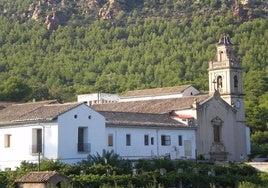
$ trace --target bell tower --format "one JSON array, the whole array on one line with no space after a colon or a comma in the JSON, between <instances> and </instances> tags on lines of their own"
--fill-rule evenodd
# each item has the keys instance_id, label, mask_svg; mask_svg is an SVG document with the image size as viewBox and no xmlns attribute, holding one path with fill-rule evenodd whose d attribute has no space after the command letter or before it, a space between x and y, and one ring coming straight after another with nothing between
<instances>
[{"instance_id":1,"label":"bell tower","mask_svg":"<svg viewBox=\"0 0 268 188\"><path fill-rule=\"evenodd\" d=\"M236 58L234 53L233 46L230 39L227 35L224 35L219 41L216 46L217 50L216 55L216 60L210 61L209 66L209 93L213 93L216 91L218 91L223 99L232 106L238 109L242 107L244 108L243 104L244 102L244 98L242 82L242 67L240 62Z\"/></svg>"},{"instance_id":2,"label":"bell tower","mask_svg":"<svg viewBox=\"0 0 268 188\"><path fill-rule=\"evenodd\" d=\"M223 123L227 121L231 127L227 130L232 132L234 141L233 141L235 153L233 150L233 157L242 161L246 155L250 153L249 129L245 125L245 120L244 97L243 91L242 72L242 65L235 56L232 43L230 39L227 35L223 35L220 39L216 45L216 59L209 62L209 67L208 71L209 75L209 93L214 95L216 91L217 92L215 96L219 96L224 100L232 107L234 114L232 122L229 122L225 118L219 128L223 129L227 125ZM214 126L214 131L218 131L217 123ZM216 152L219 145L216 141ZM222 114L219 114L219 117L222 117ZM226 134L225 137L229 137ZM213 151L211 154L213 155Z\"/></svg>"}]
</instances>

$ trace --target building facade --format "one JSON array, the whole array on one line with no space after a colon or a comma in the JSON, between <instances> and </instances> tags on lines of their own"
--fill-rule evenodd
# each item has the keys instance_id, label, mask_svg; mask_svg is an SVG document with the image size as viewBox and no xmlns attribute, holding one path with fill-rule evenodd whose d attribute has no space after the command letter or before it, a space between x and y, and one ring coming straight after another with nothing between
<instances>
[{"instance_id":1,"label":"building facade","mask_svg":"<svg viewBox=\"0 0 268 188\"><path fill-rule=\"evenodd\" d=\"M103 150L113 151L120 155L124 159L136 160L142 158L169 157L173 159L186 158L192 159L195 158L195 134L196 128L192 126L188 127L181 123L174 120L167 115L128 113L98 112L83 103L72 103L60 104L55 101L44 101L40 102L36 102L10 105L0 111L0 140L3 140L0 144L0 170L13 170L20 165L22 161L36 163L41 159L57 159L65 163L73 164L87 159L88 155L92 155L101 154Z\"/></svg>"},{"instance_id":2,"label":"building facade","mask_svg":"<svg viewBox=\"0 0 268 188\"><path fill-rule=\"evenodd\" d=\"M3 170L14 169L20 166L21 162L25 161L37 163L39 158L50 159L58 159L67 163L75 163L87 158L88 154L93 154L100 153L105 146L105 141L102 139L105 134L105 121L104 117L84 104L73 103L71 104L59 104L54 101L42 101L44 102L39 102L19 104L12 105L0 111L0 140L1 138L0 147L0 169Z\"/></svg>"},{"instance_id":3,"label":"building facade","mask_svg":"<svg viewBox=\"0 0 268 188\"><path fill-rule=\"evenodd\" d=\"M100 112L106 119L106 133L107 145L106 150L113 151L125 159L135 160L140 159L149 159L163 157L168 157L172 159L195 159L196 142L195 138L196 128L195 126L189 126L181 123L171 118L169 114L150 114L126 112Z\"/></svg>"},{"instance_id":4,"label":"building facade","mask_svg":"<svg viewBox=\"0 0 268 188\"><path fill-rule=\"evenodd\" d=\"M168 114L175 120L183 124L196 127L196 153L203 156L207 159L215 160L244 161L246 156L250 154L250 130L245 124L244 100L242 74L242 66L235 56L232 43L229 37L225 35L221 38L216 46L216 59L209 62L209 67L208 71L209 77L209 94L202 94L191 87L182 86L178 87L174 87L150 89L131 91L123 95L123 99L119 103L103 105L96 105L92 107L99 111L106 110L111 111L137 112L141 113Z\"/></svg>"},{"instance_id":5,"label":"building facade","mask_svg":"<svg viewBox=\"0 0 268 188\"><path fill-rule=\"evenodd\" d=\"M76 163L85 159L90 155L100 154L104 150L113 151L126 159L134 160L144 158L170 157L172 159L195 159L200 154L207 159L221 161L243 161L250 152L250 146L249 129L245 124L244 98L242 76L242 66L235 56L232 44L229 37L223 35L216 47L216 59L210 62L208 71L209 79L209 93L203 94L190 85L130 91L121 96L110 94L97 94L80 95L78 103L72 103L60 104L56 101L48 101L19 104L0 104L0 151L0 170L9 169L14 169L19 166L22 161L38 162L38 158L58 159L66 163Z\"/></svg>"}]
</instances>

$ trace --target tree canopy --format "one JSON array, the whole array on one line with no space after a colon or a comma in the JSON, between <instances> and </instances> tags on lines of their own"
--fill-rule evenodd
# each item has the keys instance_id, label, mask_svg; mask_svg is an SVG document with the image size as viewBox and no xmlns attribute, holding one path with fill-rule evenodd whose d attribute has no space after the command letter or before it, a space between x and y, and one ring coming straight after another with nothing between
<instances>
[{"instance_id":1,"label":"tree canopy","mask_svg":"<svg viewBox=\"0 0 268 188\"><path fill-rule=\"evenodd\" d=\"M33 1L13 1L0 3L0 22L1 26L0 35L0 101L22 101L52 99L56 98L63 101L74 101L77 94L96 92L123 93L129 90L170 86L185 84L191 84L203 91L208 91L208 62L215 57L216 49L215 45L223 33L230 34L237 56L241 60L244 71L244 86L247 123L251 128L253 132L262 131L267 131L268 107L267 103L268 99L268 23L267 14L261 7L265 5L262 0L256 0L253 8L245 8L247 19L237 18L233 15L234 5L233 1L207 0L201 2L189 1L162 0L152 1L126 1L127 9L118 13L112 20L105 20L96 18L96 11L84 11L85 7L75 8L68 4L65 8L71 13L67 23L58 26L56 30L47 30L43 19L35 21L31 19L25 20L29 6ZM50 13L50 8L45 11Z\"/></svg>"}]
</instances>

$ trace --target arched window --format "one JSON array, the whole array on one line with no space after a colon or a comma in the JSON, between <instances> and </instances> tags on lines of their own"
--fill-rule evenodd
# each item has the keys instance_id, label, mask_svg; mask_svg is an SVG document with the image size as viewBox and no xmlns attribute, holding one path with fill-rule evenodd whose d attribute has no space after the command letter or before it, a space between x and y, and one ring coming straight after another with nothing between
<instances>
[{"instance_id":1,"label":"arched window","mask_svg":"<svg viewBox=\"0 0 268 188\"><path fill-rule=\"evenodd\" d=\"M234 87L237 88L238 86L238 79L236 74L234 77Z\"/></svg>"},{"instance_id":2,"label":"arched window","mask_svg":"<svg viewBox=\"0 0 268 188\"><path fill-rule=\"evenodd\" d=\"M220 93L222 90L223 85L222 82L222 78L223 77L219 76L217 78L217 89Z\"/></svg>"},{"instance_id":3,"label":"arched window","mask_svg":"<svg viewBox=\"0 0 268 188\"><path fill-rule=\"evenodd\" d=\"M223 59L223 54L224 52L223 51L219 51L219 61L222 61Z\"/></svg>"}]
</instances>

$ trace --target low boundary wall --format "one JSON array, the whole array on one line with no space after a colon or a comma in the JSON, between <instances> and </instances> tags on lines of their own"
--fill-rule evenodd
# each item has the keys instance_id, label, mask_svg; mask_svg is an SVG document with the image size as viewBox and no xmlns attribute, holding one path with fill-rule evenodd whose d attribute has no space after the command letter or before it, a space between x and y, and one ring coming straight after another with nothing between
<instances>
[{"instance_id":1,"label":"low boundary wall","mask_svg":"<svg viewBox=\"0 0 268 188\"><path fill-rule=\"evenodd\" d=\"M268 162L247 162L249 163L245 163L247 164L259 170L259 171L266 172L268 173Z\"/></svg>"}]
</instances>

